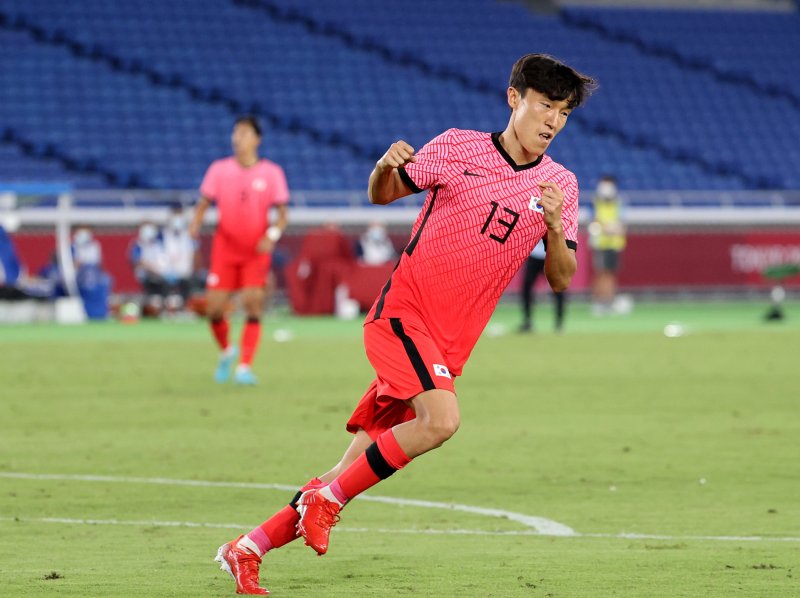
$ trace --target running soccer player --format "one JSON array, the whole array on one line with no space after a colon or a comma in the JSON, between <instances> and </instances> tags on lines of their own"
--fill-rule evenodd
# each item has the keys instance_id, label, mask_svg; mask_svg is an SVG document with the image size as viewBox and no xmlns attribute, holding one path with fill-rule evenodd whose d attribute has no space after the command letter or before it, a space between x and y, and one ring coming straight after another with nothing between
<instances>
[{"instance_id":1,"label":"running soccer player","mask_svg":"<svg viewBox=\"0 0 800 598\"><path fill-rule=\"evenodd\" d=\"M257 579L262 556L300 536L320 555L327 553L330 532L347 502L408 464L412 459L442 445L458 430L460 415L454 384L506 286L542 237L548 246L544 273L554 291L565 291L576 269L578 187L575 175L544 154L566 123L570 112L585 100L595 82L549 56L534 54L521 57L513 67L506 97L512 112L507 127L500 134L450 129L426 144L418 153L404 141L393 143L376 165L369 179L369 198L375 204L386 204L411 193L430 190L397 266L364 321L364 344L376 376L348 421L347 428L355 437L339 462L332 470L308 482L289 504L251 532L219 547L216 559L235 579L238 594L268 594Z\"/></svg>"},{"instance_id":2,"label":"running soccer player","mask_svg":"<svg viewBox=\"0 0 800 598\"><path fill-rule=\"evenodd\" d=\"M198 238L206 210L214 202L218 211L218 223L213 239L210 268L207 280L207 311L213 335L221 351L214 378L219 383L227 382L239 351L229 340L229 322L224 311L231 293L240 290L246 320L241 339L241 358L234 375L234 383L252 385L258 382L250 368L260 339L261 329L260 319L265 297L265 286L271 263L271 252L287 226L288 187L282 167L268 160L259 158L258 149L262 139L262 129L254 116L242 116L235 121L231 139L234 155L214 162L208 168L200 189L201 193L190 228L191 237ZM270 208L277 207L277 224L270 225Z\"/></svg>"}]
</instances>

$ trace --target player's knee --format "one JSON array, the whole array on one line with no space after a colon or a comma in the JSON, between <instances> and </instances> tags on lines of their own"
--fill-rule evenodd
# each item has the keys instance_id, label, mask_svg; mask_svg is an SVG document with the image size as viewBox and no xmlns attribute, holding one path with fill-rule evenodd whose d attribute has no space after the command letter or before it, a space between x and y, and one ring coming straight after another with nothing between
<instances>
[{"instance_id":1,"label":"player's knee","mask_svg":"<svg viewBox=\"0 0 800 598\"><path fill-rule=\"evenodd\" d=\"M207 297L206 314L209 319L213 321L221 319L225 317L225 311L227 299L227 296L218 292L209 292Z\"/></svg>"},{"instance_id":2,"label":"player's knee","mask_svg":"<svg viewBox=\"0 0 800 598\"><path fill-rule=\"evenodd\" d=\"M224 313L224 308L221 306L218 307L209 305L207 308L207 315L210 321L215 322L223 319L225 314Z\"/></svg>"},{"instance_id":3,"label":"player's knee","mask_svg":"<svg viewBox=\"0 0 800 598\"><path fill-rule=\"evenodd\" d=\"M428 433L432 440L437 446L442 444L451 438L455 434L459 427L460 423L460 418L458 413L448 413L441 416L431 419L427 424Z\"/></svg>"},{"instance_id":4,"label":"player's knee","mask_svg":"<svg viewBox=\"0 0 800 598\"><path fill-rule=\"evenodd\" d=\"M258 307L253 307L244 309L248 321L260 321L261 317L261 309Z\"/></svg>"},{"instance_id":5,"label":"player's knee","mask_svg":"<svg viewBox=\"0 0 800 598\"><path fill-rule=\"evenodd\" d=\"M242 306L249 317L256 317L260 316L263 309L264 300L264 296L263 292L259 290L247 289L242 296Z\"/></svg>"}]
</instances>

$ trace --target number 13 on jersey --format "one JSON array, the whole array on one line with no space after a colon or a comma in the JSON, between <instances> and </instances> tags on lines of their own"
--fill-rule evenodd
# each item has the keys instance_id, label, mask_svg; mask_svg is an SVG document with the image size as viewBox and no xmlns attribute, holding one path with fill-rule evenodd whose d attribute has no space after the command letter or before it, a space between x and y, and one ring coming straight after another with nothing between
<instances>
[{"instance_id":1,"label":"number 13 on jersey","mask_svg":"<svg viewBox=\"0 0 800 598\"><path fill-rule=\"evenodd\" d=\"M480 232L481 234L485 234L494 219L497 223L505 229L504 235L500 236L493 233L488 233L490 238L502 244L505 243L519 219L520 214L508 208L504 207L502 209L505 214L496 215L500 207L497 201L491 201L492 209ZM506 215L510 216L511 220L507 220L502 217Z\"/></svg>"}]
</instances>

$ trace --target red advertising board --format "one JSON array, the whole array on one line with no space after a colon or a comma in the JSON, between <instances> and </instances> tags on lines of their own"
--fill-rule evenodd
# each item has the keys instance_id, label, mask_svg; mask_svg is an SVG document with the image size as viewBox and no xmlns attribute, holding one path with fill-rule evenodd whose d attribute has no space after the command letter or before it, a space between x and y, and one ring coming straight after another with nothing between
<instances>
[{"instance_id":1,"label":"red advertising board","mask_svg":"<svg viewBox=\"0 0 800 598\"><path fill-rule=\"evenodd\" d=\"M619 278L620 286L634 288L717 287L769 287L774 283L761 274L766 267L789 263L800 264L800 231L794 232L761 230L736 232L699 232L695 231L640 233L629 235L628 244L623 255ZM800 287L800 276L794 276L782 282L785 286Z\"/></svg>"},{"instance_id":2,"label":"red advertising board","mask_svg":"<svg viewBox=\"0 0 800 598\"><path fill-rule=\"evenodd\" d=\"M800 264L800 231L756 230L699 231L690 229L683 231L634 232L628 235L628 244L623 254L619 282L622 290L652 289L668 290L717 287L768 288L775 282L765 278L760 274L768 266L790 263ZM103 249L104 266L114 279L114 292L136 293L139 289L128 260L128 253L135 231L101 231L95 233ZM50 259L55 246L54 235L23 232L12 236L21 260L30 273L34 273ZM586 236L581 236L578 253L579 269L573 281L572 290L581 292L589 287L592 273L591 258ZM299 237L288 235L281 245L292 253L299 245ZM800 274L782 281L787 288L800 288ZM511 285L511 291L518 290L519 279Z\"/></svg>"}]
</instances>

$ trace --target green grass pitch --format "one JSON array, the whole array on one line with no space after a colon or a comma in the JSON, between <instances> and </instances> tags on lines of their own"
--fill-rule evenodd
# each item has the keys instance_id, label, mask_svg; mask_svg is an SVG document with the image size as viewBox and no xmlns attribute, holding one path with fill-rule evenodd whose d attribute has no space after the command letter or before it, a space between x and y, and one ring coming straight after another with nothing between
<instances>
[{"instance_id":1,"label":"green grass pitch","mask_svg":"<svg viewBox=\"0 0 800 598\"><path fill-rule=\"evenodd\" d=\"M443 448L424 456L347 507L323 559L297 542L266 556L261 575L275 598L368 596L590 598L623 597L771 598L800 596L800 382L800 304L789 303L784 323L763 323L763 303L637 305L631 316L594 319L581 304L569 307L566 335L553 335L549 305L537 311L538 335L515 334L519 315L514 305L501 306L458 383L463 427ZM212 383L215 353L204 323L92 324L78 327L26 326L0 328L0 592L1 596L233 596L234 583L211 562L218 545L259 523L293 496L288 489L330 468L350 441L342 426L372 376L361 345L360 323L321 318L297 319L280 313L266 317L264 341L254 368L262 383L253 389ZM470 511L466 506L543 518L574 530L571 536L544 535L512 518ZM370 496L462 505L463 509L375 501ZM686 334L675 339L664 336L664 325L679 320ZM292 340L276 343L275 332Z\"/></svg>"}]
</instances>

